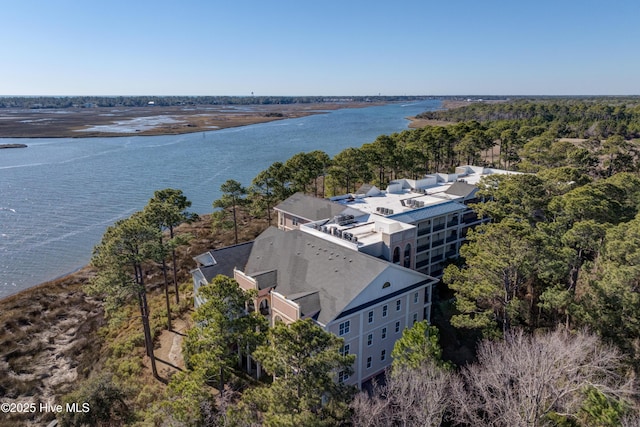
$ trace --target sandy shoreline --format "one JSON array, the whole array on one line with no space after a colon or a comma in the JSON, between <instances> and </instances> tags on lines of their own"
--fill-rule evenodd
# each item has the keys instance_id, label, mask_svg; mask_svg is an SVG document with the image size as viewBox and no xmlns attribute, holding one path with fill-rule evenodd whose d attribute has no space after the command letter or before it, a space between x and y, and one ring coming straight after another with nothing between
<instances>
[{"instance_id":1,"label":"sandy shoreline","mask_svg":"<svg viewBox=\"0 0 640 427\"><path fill-rule=\"evenodd\" d=\"M102 303L84 293L84 288L95 274L91 266L86 266L65 276L28 288L0 300L0 376L3 380L0 386L0 403L42 403L57 404L61 402L61 396L77 388L78 383L93 373L102 371L104 360L104 337L97 332L105 324ZM189 271L195 265L191 258L191 252L200 253L216 244L208 215L203 215L200 221L179 226L180 233L190 233L193 237L188 247L178 248L179 266L178 275L180 284L188 279ZM9 414L0 421L0 425L45 425L54 418L54 414L39 412L31 414ZM155 269L147 278L150 285L149 292L162 292L157 284L162 282L161 273Z\"/></svg>"}]
</instances>

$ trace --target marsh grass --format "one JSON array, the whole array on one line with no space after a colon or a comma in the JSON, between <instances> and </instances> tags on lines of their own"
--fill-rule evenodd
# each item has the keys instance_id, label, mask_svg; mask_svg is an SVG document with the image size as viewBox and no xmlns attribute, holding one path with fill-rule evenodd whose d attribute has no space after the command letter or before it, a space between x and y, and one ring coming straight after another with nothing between
<instances>
[{"instance_id":1,"label":"marsh grass","mask_svg":"<svg viewBox=\"0 0 640 427\"><path fill-rule=\"evenodd\" d=\"M102 375L108 375L126 397L126 403L131 409L134 420L145 420L147 411L164 398L165 385L152 377L144 349L144 341L137 303L133 300L109 319L105 319L101 301L87 295L83 289L94 273L87 267L74 274L33 288L0 301L0 402L62 402L63 397L79 389L90 379ZM180 303L176 305L174 290L170 291L172 319L188 318L193 307L193 294L190 272L195 265L192 257L210 249L231 245L234 239L232 230L219 230L212 235L210 217L206 215L194 224L182 224L176 231L180 233L189 233L192 237L188 246L178 248L178 277L180 284ZM156 338L166 327L166 307L162 274L155 266L149 265L148 283L152 333ZM242 241L252 240L269 226L265 220L252 218L245 211L239 214L239 234ZM26 416L6 417L0 420L0 426L44 424L54 418L52 414L38 414Z\"/></svg>"}]
</instances>

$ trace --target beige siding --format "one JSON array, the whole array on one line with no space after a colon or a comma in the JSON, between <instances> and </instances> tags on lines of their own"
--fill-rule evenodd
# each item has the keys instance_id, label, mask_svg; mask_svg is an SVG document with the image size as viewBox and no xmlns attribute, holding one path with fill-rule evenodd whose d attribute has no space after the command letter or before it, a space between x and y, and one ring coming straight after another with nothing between
<instances>
[{"instance_id":1,"label":"beige siding","mask_svg":"<svg viewBox=\"0 0 640 427\"><path fill-rule=\"evenodd\" d=\"M298 229L300 225L309 222L305 219L300 218L290 214L282 212L278 212L278 228L287 231L291 230Z\"/></svg>"},{"instance_id":2,"label":"beige siding","mask_svg":"<svg viewBox=\"0 0 640 427\"><path fill-rule=\"evenodd\" d=\"M257 285L254 279L253 279L248 276L244 275L241 271L235 269L234 274L234 278L238 283L241 288L246 291L251 290L257 290Z\"/></svg>"},{"instance_id":3,"label":"beige siding","mask_svg":"<svg viewBox=\"0 0 640 427\"><path fill-rule=\"evenodd\" d=\"M350 316L335 321L328 325L328 331L344 339L344 343L349 345L349 353L357 355L353 367L354 372L345 383L359 386L364 382L383 372L392 363L391 354L396 340L400 338L404 329L412 325L415 313L417 321L422 321L426 311L428 320L430 312L430 286L425 286L389 299L372 307L368 307ZM349 332L340 336L340 324L349 321ZM371 323L369 319L369 312L373 313ZM366 366L370 357L370 367ZM425 292L427 296L427 302L425 302ZM371 335L371 343L368 342ZM398 300L400 304L398 310Z\"/></svg>"},{"instance_id":4,"label":"beige siding","mask_svg":"<svg viewBox=\"0 0 640 427\"><path fill-rule=\"evenodd\" d=\"M271 302L272 316L274 320L276 316L280 316L285 323L293 322L299 319L299 309L296 303L288 301L283 297L275 292L271 292Z\"/></svg>"}]
</instances>

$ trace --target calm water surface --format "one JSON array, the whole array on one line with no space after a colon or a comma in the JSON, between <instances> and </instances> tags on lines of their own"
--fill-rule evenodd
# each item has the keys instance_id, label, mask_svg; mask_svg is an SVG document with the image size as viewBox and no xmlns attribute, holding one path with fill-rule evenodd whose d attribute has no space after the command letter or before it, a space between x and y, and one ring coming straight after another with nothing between
<instances>
[{"instance_id":1,"label":"calm water surface","mask_svg":"<svg viewBox=\"0 0 640 427\"><path fill-rule=\"evenodd\" d=\"M0 143L26 143L29 148L0 150L0 298L73 271L88 263L93 246L99 241L107 226L143 207L156 189L180 188L193 203L191 210L201 214L212 212L212 201L220 197L219 186L228 179L234 179L248 186L256 174L276 161L284 161L294 154L303 151L322 150L332 156L348 147L357 147L374 140L377 136L407 129L406 117L441 107L440 101L431 101L332 111L326 114L209 132L175 136L57 139L0 139Z\"/></svg>"}]
</instances>

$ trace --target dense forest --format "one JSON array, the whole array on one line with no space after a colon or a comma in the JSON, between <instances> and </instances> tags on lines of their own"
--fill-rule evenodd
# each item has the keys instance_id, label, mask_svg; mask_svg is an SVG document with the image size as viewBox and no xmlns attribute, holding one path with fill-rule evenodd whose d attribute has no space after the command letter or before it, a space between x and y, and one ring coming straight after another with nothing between
<instances>
[{"instance_id":1,"label":"dense forest","mask_svg":"<svg viewBox=\"0 0 640 427\"><path fill-rule=\"evenodd\" d=\"M271 208L297 190L320 196L355 191L360 184L370 182L384 187L391 179L453 169L456 165L468 163L505 168L528 173L490 176L480 182L480 197L486 201L473 207L493 220L471 231L458 259L447 267L434 304L434 326L421 321L405 331L393 351L393 365L384 382L363 393L335 382L331 372L348 370L353 358L341 352L341 340L307 321L267 328L261 315L243 315L252 295L241 292L233 280L219 277L203 289L208 300L192 314L194 325L186 335L183 350L187 369L170 378L167 385L137 385L131 376L147 374L130 355L135 346L153 360L153 340L165 319L149 310L143 270L171 264L171 250L187 243L184 237L161 233L193 218L187 211L189 204L178 190L158 192L144 210L110 228L94 252L93 264L99 271L89 290L105 301L112 329L137 311L144 324L136 340L110 347L106 371L87 380L67 400L93 402L105 411L59 418L64 425L95 424L106 421L141 425L402 426L636 426L640 421L637 376L640 371L640 157L638 141L640 105L638 99L548 100L476 104L449 111L425 113L430 118L452 121L448 126L432 126L383 136L358 148L350 148L332 157L321 151L298 154L259 173L248 187L231 180L222 185L223 196L214 202L213 231L232 230L238 243L239 212L271 222ZM238 355L229 342L251 353L269 375L259 382L247 377L238 366ZM461 347L473 349L468 358L455 357ZM172 313L167 292L165 315Z\"/></svg>"},{"instance_id":2,"label":"dense forest","mask_svg":"<svg viewBox=\"0 0 640 427\"><path fill-rule=\"evenodd\" d=\"M588 138L592 137L605 138L615 134L620 135L627 139L639 137L640 131L640 97L619 97L617 98L605 98L553 100L540 101L524 100L493 103L477 102L464 108L422 113L417 118L436 119L458 122L475 120L484 123L492 122L489 127L499 129L510 129L518 132L523 126L534 127L540 126L555 133L557 138Z\"/></svg>"}]
</instances>

